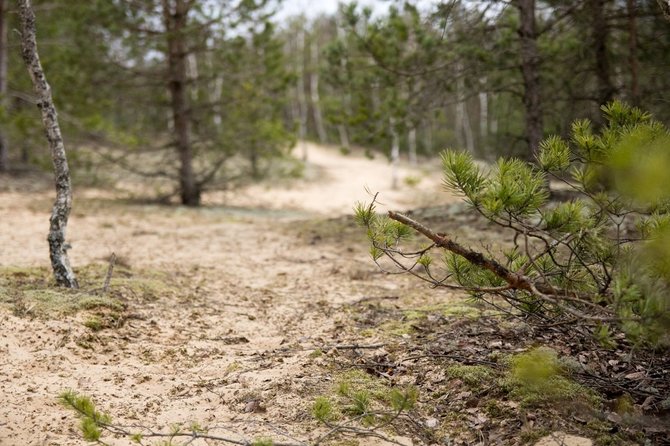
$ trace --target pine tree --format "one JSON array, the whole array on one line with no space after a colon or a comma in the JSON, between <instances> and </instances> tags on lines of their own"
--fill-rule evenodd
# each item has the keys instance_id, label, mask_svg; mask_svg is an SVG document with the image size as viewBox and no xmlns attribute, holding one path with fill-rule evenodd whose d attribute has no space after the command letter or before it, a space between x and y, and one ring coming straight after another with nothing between
<instances>
[{"instance_id":1,"label":"pine tree","mask_svg":"<svg viewBox=\"0 0 670 446\"><path fill-rule=\"evenodd\" d=\"M479 252L461 244L450 236L441 234L404 215L392 212L386 218L375 213L375 203L357 207L357 220L367 228L372 245L371 254L376 263L387 257L398 267L436 286L464 290L474 297L497 305L503 300L508 310L544 324L570 324L576 322L597 327L598 333L608 332L610 324L616 324L632 337L655 343L668 343L670 272L670 195L665 187L665 173L670 166L670 131L649 114L615 101L603 107L606 126L596 133L588 120L575 121L569 140L555 136L542 141L537 161L539 167L517 159L500 159L490 173L485 173L467 153L445 151L443 158L445 187L462 196L472 209L489 221L514 233L510 247L496 254ZM567 202L551 202L546 186L549 178L563 183L578 196ZM412 234L412 228L430 240L430 245L408 250L402 248ZM446 251L444 255L434 254L435 249Z\"/></svg>"}]
</instances>

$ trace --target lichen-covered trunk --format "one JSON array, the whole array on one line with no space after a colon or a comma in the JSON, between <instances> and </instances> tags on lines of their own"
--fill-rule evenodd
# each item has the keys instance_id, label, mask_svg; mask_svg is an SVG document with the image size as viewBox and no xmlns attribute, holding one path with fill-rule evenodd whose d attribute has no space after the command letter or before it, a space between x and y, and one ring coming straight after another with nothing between
<instances>
[{"instance_id":1,"label":"lichen-covered trunk","mask_svg":"<svg viewBox=\"0 0 670 446\"><path fill-rule=\"evenodd\" d=\"M6 108L7 86L7 4L6 0L0 0L0 109ZM5 126L0 127L0 172L5 172L9 170L9 149Z\"/></svg>"},{"instance_id":2,"label":"lichen-covered trunk","mask_svg":"<svg viewBox=\"0 0 670 446\"><path fill-rule=\"evenodd\" d=\"M525 110L526 136L529 146L529 158L536 154L543 136L543 120L539 72L540 59L537 44L536 22L535 15L535 0L516 0L515 5L519 11L520 23L519 30L521 65L521 70L524 87L523 99Z\"/></svg>"},{"instance_id":3,"label":"lichen-covered trunk","mask_svg":"<svg viewBox=\"0 0 670 446\"><path fill-rule=\"evenodd\" d=\"M55 173L56 199L52 210L48 239L51 263L55 279L58 285L74 288L78 288L78 284L67 255L66 238L66 231L72 203L72 192L70 176L66 153L50 88L41 65L37 49L35 17L30 0L18 0L19 11L21 24L21 40L22 56L32 80L33 85L50 149Z\"/></svg>"},{"instance_id":4,"label":"lichen-covered trunk","mask_svg":"<svg viewBox=\"0 0 670 446\"><path fill-rule=\"evenodd\" d=\"M163 15L167 38L168 85L171 97L171 105L173 117L175 142L180 161L179 178L181 203L188 206L200 206L201 194L200 188L196 180L193 168L193 153L190 138L191 133L189 112L187 100L187 54L185 42L185 28L187 23L188 5L184 0L174 0L174 8L169 0L162 0Z\"/></svg>"}]
</instances>

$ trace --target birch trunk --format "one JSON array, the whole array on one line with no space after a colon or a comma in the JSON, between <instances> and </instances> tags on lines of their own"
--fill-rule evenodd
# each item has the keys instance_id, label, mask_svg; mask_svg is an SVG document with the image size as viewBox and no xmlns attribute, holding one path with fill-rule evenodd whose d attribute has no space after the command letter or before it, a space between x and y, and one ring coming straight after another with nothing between
<instances>
[{"instance_id":1,"label":"birch trunk","mask_svg":"<svg viewBox=\"0 0 670 446\"><path fill-rule=\"evenodd\" d=\"M396 123L394 118L390 118L390 129L392 137L391 162L391 188L394 190L398 189L398 168L400 151L399 144L399 137L398 132L396 128Z\"/></svg>"},{"instance_id":2,"label":"birch trunk","mask_svg":"<svg viewBox=\"0 0 670 446\"><path fill-rule=\"evenodd\" d=\"M0 108L5 109L7 106L7 57L8 53L7 48L7 4L6 0L0 0ZM9 170L9 150L7 136L5 130L4 125L0 130L0 172L5 172Z\"/></svg>"},{"instance_id":3,"label":"birch trunk","mask_svg":"<svg viewBox=\"0 0 670 446\"><path fill-rule=\"evenodd\" d=\"M488 133L489 129L488 120L488 96L487 92L483 91L478 94L479 100L480 109L479 126L479 145L481 153L488 154Z\"/></svg>"},{"instance_id":4,"label":"birch trunk","mask_svg":"<svg viewBox=\"0 0 670 446\"><path fill-rule=\"evenodd\" d=\"M310 46L311 60L312 67L310 74L310 88L313 116L318 136L320 143L325 144L327 143L327 135L325 129L321 108L319 90L319 51L317 37L315 34Z\"/></svg>"},{"instance_id":5,"label":"birch trunk","mask_svg":"<svg viewBox=\"0 0 670 446\"><path fill-rule=\"evenodd\" d=\"M58 285L70 288L78 288L78 283L71 267L67 253L66 236L67 225L72 205L72 192L70 176L66 153L50 88L41 65L37 49L35 16L30 0L18 0L19 12L21 24L21 42L22 56L32 80L33 85L50 149L54 168L56 193L56 199L54 203L50 220L50 230L47 238L49 245L51 263L55 279Z\"/></svg>"},{"instance_id":6,"label":"birch trunk","mask_svg":"<svg viewBox=\"0 0 670 446\"><path fill-rule=\"evenodd\" d=\"M297 53L297 74L298 78L297 89L297 96L299 111L299 139L302 149L302 160L307 162L308 156L306 140L307 132L307 116L308 112L307 107L307 103L305 91L305 71L304 67L305 63L304 51L305 47L305 33L304 28L298 31L296 47Z\"/></svg>"},{"instance_id":7,"label":"birch trunk","mask_svg":"<svg viewBox=\"0 0 670 446\"><path fill-rule=\"evenodd\" d=\"M461 127L456 129L458 133L463 135L467 151L474 154L475 150L474 141L474 137L467 109L465 94L465 83L462 73L462 68L459 64L458 69L458 78L456 84L457 103L456 106L456 124Z\"/></svg>"},{"instance_id":8,"label":"birch trunk","mask_svg":"<svg viewBox=\"0 0 670 446\"><path fill-rule=\"evenodd\" d=\"M417 132L416 128L413 124L409 129L408 136L408 151L409 161L410 165L415 166L417 165Z\"/></svg>"}]
</instances>

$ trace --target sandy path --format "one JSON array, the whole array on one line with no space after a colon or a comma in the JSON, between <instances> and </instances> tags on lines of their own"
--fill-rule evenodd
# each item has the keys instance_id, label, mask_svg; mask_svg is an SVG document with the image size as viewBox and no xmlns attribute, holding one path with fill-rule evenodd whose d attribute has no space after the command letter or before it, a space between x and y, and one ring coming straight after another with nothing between
<instances>
[{"instance_id":1,"label":"sandy path","mask_svg":"<svg viewBox=\"0 0 670 446\"><path fill-rule=\"evenodd\" d=\"M0 411L0 445L86 445L77 435L75 418L55 402L55 395L69 387L93 396L102 408L124 423L142 423L167 430L172 423L193 421L218 426L218 433L271 434L286 432L307 439L314 427L308 411L313 394L328 385L330 377L321 360L309 357L313 347L338 344L339 305L359 299L396 293L405 282L379 275L367 259L365 244L310 235L308 222L312 213L347 214L355 201L368 198L362 187L382 192L382 202L401 209L435 194L440 182L436 175L405 168L402 175L422 178L418 186L389 191L390 173L388 163L353 155L343 157L336 152L310 145L310 171L319 175L277 190L255 185L226 202L246 209L213 206L197 210L151 206L128 206L93 198L102 195L97 191L80 191L81 202L71 221L72 261L77 266L101 261L114 251L124 257L132 267L167 271L187 284L181 292L154 302L135 302L131 307L138 317L116 330L105 330L94 336L82 324L81 317L53 320L21 318L0 309L0 393L4 396ZM50 193L0 192L0 266L46 266L47 255L44 241ZM248 413L256 400L265 411ZM222 197L210 196L205 201L216 202ZM112 444L130 444L122 440L112 440Z\"/></svg>"},{"instance_id":2,"label":"sandy path","mask_svg":"<svg viewBox=\"0 0 670 446\"><path fill-rule=\"evenodd\" d=\"M370 201L370 195L366 190L374 194L378 192L382 204L389 208L401 209L439 204L451 198L442 191L439 160L424 162L420 168L413 168L404 162L400 164L398 171L399 181L397 190L391 189L392 168L387 159L382 155L377 154L375 159L369 159L359 150L345 156L341 155L338 150L307 142L308 161L305 173L306 180L279 186L270 184L255 185L225 196L225 200L228 204L244 206L255 206L273 209L292 209L333 216L350 214L354 203ZM221 197L212 193L209 199L216 203ZM297 147L295 152L300 152L301 148Z\"/></svg>"}]
</instances>

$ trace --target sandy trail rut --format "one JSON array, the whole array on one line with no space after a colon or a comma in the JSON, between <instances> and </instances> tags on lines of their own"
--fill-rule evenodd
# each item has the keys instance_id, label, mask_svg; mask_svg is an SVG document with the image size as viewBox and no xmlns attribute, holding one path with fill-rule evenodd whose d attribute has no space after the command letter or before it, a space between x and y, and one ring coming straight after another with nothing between
<instances>
[{"instance_id":1,"label":"sandy trail rut","mask_svg":"<svg viewBox=\"0 0 670 446\"><path fill-rule=\"evenodd\" d=\"M166 431L173 423L196 421L225 433L253 436L264 434L280 438L283 433L307 439L315 426L308 412L314 393L328 385L328 373L310 354L314 348L338 344L341 305L363 298L399 293L405 282L380 275L367 259L365 244L352 239L324 238L312 229L318 214L331 216L349 214L354 201L369 199L362 186L382 193L381 202L402 209L435 197L451 199L440 192L438 174L405 168L401 175L421 178L419 185L389 192L390 168L386 162L357 156L343 157L336 152L310 144L309 178L275 190L258 184L226 198L226 206L215 205L221 196L206 196L207 208L194 209L125 205L99 197L100 191L78 191L69 237L74 247L70 255L75 266L102 262L113 250L134 268L167 271L183 286L179 292L152 302L130 302L135 317L118 329L91 334L79 316L48 320L15 317L9 310L0 309L0 390L5 400L0 408L0 445L86 445L77 435L75 418L55 401L63 389L71 388L89 395L118 421L127 424L140 423ZM47 266L45 237L51 192L28 192L0 191L0 266ZM112 439L110 444L129 444L128 440Z\"/></svg>"}]
</instances>

